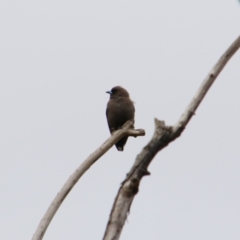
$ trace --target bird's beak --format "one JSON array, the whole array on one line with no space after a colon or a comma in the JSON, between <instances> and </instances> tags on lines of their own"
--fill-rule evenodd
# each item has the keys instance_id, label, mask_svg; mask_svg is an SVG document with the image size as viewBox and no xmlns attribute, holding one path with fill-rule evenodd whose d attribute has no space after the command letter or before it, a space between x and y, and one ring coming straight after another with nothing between
<instances>
[{"instance_id":1,"label":"bird's beak","mask_svg":"<svg viewBox=\"0 0 240 240\"><path fill-rule=\"evenodd\" d=\"M112 93L112 91L107 91L105 92L111 95Z\"/></svg>"}]
</instances>

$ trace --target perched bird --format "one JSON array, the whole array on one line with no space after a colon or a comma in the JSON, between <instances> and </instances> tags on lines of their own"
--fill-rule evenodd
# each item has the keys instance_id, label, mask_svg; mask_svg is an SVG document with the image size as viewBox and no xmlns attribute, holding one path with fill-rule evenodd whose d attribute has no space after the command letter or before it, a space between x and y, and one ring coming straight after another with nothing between
<instances>
[{"instance_id":1,"label":"perched bird","mask_svg":"<svg viewBox=\"0 0 240 240\"><path fill-rule=\"evenodd\" d=\"M105 92L110 94L110 98L107 105L106 115L109 128L111 134L115 131L121 128L128 120L133 120L134 122L134 117L135 109L133 103L129 97L129 94L126 89L123 88L119 86L115 86L117 87L113 87L111 91L109 91ZM127 136L125 137L124 137L120 140L115 145L118 150L119 151L123 151L128 138L128 136Z\"/></svg>"}]
</instances>

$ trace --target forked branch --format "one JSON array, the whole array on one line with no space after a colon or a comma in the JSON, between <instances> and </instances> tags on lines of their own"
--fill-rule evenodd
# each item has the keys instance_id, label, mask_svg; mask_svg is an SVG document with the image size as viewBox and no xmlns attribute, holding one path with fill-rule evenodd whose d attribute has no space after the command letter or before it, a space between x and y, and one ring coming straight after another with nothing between
<instances>
[{"instance_id":1,"label":"forked branch","mask_svg":"<svg viewBox=\"0 0 240 240\"><path fill-rule=\"evenodd\" d=\"M155 131L153 136L149 143L145 146L141 152L137 157L131 169L127 175L120 188L114 202L109 219L103 239L104 240L118 240L125 222L133 200L138 191L139 185L142 177L149 174L147 169L156 154L170 143L180 136L183 131L195 112L213 83L221 71L234 54L240 47L240 35L227 50L218 61L207 76L200 87L192 100L176 124L171 127L165 126L165 122L155 119Z\"/></svg>"}]
</instances>

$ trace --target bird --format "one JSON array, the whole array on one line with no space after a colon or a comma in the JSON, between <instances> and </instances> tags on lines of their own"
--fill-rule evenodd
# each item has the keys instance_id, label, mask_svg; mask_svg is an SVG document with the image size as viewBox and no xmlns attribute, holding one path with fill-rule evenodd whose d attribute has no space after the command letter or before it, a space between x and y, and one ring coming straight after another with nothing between
<instances>
[{"instance_id":1,"label":"bird","mask_svg":"<svg viewBox=\"0 0 240 240\"><path fill-rule=\"evenodd\" d=\"M127 90L120 86L116 86L111 89L112 90L105 92L109 94L110 94L110 98L107 104L106 115L109 128L111 135L115 131L121 128L128 120L132 120L134 124L134 122L135 108L133 102L130 98L129 94ZM125 136L116 143L115 145L118 151L123 151L128 138L128 136Z\"/></svg>"}]
</instances>

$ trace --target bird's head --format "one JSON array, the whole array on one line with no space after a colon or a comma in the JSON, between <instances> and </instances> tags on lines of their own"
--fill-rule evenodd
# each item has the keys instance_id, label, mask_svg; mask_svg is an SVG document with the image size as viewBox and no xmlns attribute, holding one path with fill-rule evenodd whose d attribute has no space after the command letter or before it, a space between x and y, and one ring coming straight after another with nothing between
<instances>
[{"instance_id":1,"label":"bird's head","mask_svg":"<svg viewBox=\"0 0 240 240\"><path fill-rule=\"evenodd\" d=\"M105 92L109 94L110 94L110 98L125 97L129 97L129 94L126 89L123 88L119 86L115 86L117 87L113 87L110 91Z\"/></svg>"}]
</instances>

